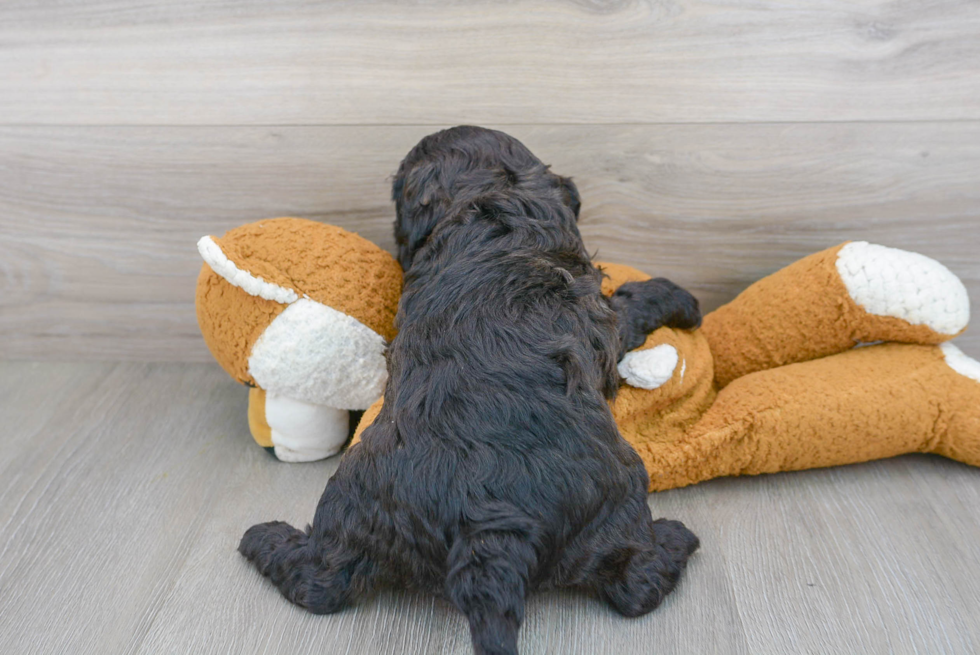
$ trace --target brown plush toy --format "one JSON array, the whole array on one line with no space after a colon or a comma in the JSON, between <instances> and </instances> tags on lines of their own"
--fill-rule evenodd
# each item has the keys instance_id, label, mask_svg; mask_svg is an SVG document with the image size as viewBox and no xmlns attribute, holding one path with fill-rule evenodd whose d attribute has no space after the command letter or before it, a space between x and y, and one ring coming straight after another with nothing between
<instances>
[{"instance_id":1,"label":"brown plush toy","mask_svg":"<svg viewBox=\"0 0 980 655\"><path fill-rule=\"evenodd\" d=\"M980 467L980 365L946 342L966 328L970 307L964 285L940 263L917 254L859 242L846 244L809 256L752 285L732 302L707 315L701 329L689 332L664 328L652 333L641 348L628 353L618 368L625 381L612 408L621 432L645 460L652 490L665 490L720 476L795 470L859 462L911 452L933 452ZM348 437L348 410L368 408L354 438L377 416L386 375L383 351L395 334L394 321L403 277L396 261L378 246L342 229L307 220L279 218L241 226L221 237L203 237L198 245L204 261L197 290L198 321L211 352L233 378L250 386L249 424L255 439L285 461L310 461L339 452ZM650 277L630 267L604 263L606 294L625 282Z\"/></svg>"},{"instance_id":2,"label":"brown plush toy","mask_svg":"<svg viewBox=\"0 0 980 655\"><path fill-rule=\"evenodd\" d=\"M969 318L969 303L963 283L942 265L922 255L861 242L844 244L810 256L752 285L732 302L707 315L701 329L692 332L663 328L651 334L642 347L627 354L618 368L625 382L611 407L622 434L641 455L650 474L650 491L680 487L719 476L755 474L848 464L915 452L932 452L980 467L980 364L946 342L964 330ZM606 294L626 281L650 279L646 274L625 266L604 264ZM380 400L365 412L354 441L380 411Z\"/></svg>"},{"instance_id":3,"label":"brown plush toy","mask_svg":"<svg viewBox=\"0 0 980 655\"><path fill-rule=\"evenodd\" d=\"M234 228L222 237L203 237L197 245L205 262L198 278L196 304L199 326L212 355L235 380L250 386L249 423L254 439L284 461L312 461L338 453L349 437L349 410L364 410L381 395L387 378L384 350L394 335L394 318L402 286L402 270L390 254L359 236L336 227L298 218L274 218Z\"/></svg>"}]
</instances>

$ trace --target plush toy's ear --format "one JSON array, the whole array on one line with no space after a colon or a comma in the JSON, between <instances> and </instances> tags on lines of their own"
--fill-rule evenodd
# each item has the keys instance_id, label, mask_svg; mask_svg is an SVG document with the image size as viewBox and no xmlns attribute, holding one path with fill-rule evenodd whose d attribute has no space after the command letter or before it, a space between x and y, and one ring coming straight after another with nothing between
<instances>
[{"instance_id":1,"label":"plush toy's ear","mask_svg":"<svg viewBox=\"0 0 980 655\"><path fill-rule=\"evenodd\" d=\"M285 217L264 220L234 228L221 237L203 237L198 245L205 262L232 284L253 295L289 305L301 299L309 299L352 317L389 341L394 338L394 320L402 283L402 271L389 253L358 235L338 227L304 219Z\"/></svg>"},{"instance_id":2,"label":"plush toy's ear","mask_svg":"<svg viewBox=\"0 0 980 655\"><path fill-rule=\"evenodd\" d=\"M205 262L201 268L197 283L195 304L198 323L206 344L213 357L230 376L241 383L253 386L257 383L248 369L248 358L253 346L266 329L288 306L284 300L296 296L295 291L279 287L238 268L224 253L213 237L204 237L199 242L198 247Z\"/></svg>"}]
</instances>

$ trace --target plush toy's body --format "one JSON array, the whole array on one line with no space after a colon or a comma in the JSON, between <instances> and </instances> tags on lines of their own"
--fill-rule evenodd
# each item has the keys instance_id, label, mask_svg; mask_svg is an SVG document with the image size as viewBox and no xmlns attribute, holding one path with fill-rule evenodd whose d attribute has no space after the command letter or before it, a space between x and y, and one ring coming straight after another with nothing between
<instances>
[{"instance_id":1,"label":"plush toy's body","mask_svg":"<svg viewBox=\"0 0 980 655\"><path fill-rule=\"evenodd\" d=\"M625 382L611 407L622 435L641 455L649 472L651 492L679 487L720 476L754 474L850 464L914 452L933 452L980 467L980 365L946 342L965 328L969 317L969 302L963 284L939 263L917 254L855 242L832 248L804 259L756 283L730 303L705 316L702 329L692 332L663 327L650 335L644 345L626 355L619 368ZM599 265L608 276L604 289L608 294L626 281L650 279L638 270L615 264ZM366 411L354 439L380 410L380 401Z\"/></svg>"},{"instance_id":2,"label":"plush toy's body","mask_svg":"<svg viewBox=\"0 0 980 655\"><path fill-rule=\"evenodd\" d=\"M751 286L732 302L705 316L701 330L659 329L619 364L625 382L611 407L621 433L641 455L650 474L650 491L669 489L720 476L796 470L866 461L911 452L933 452L980 467L980 365L946 342L967 327L970 306L963 284L941 264L920 255L859 242L846 244L809 256ZM286 461L309 461L337 453L347 438L347 409L366 409L354 439L377 417L385 377L383 349L393 336L402 273L392 257L364 239L337 228L299 219L274 219L237 228L220 239L207 237L198 244L205 261L198 284L198 318L210 350L232 377L251 386L249 421L255 439ZM606 294L625 282L650 278L634 268L604 263Z\"/></svg>"},{"instance_id":3,"label":"plush toy's body","mask_svg":"<svg viewBox=\"0 0 980 655\"><path fill-rule=\"evenodd\" d=\"M812 255L753 285L732 302L705 316L702 328L691 334L665 328L651 334L644 346L626 356L619 368L626 382L612 408L621 432L643 457L649 473L651 491L684 486L715 477L824 467L872 460L912 452L933 452L980 467L980 365L946 342L965 328L970 314L966 292L959 280L937 262L912 253L854 242ZM610 289L638 275L636 271L609 266ZM849 265L860 285L841 273ZM855 348L855 344L880 342L888 342ZM888 300L875 306L874 297Z\"/></svg>"}]
</instances>

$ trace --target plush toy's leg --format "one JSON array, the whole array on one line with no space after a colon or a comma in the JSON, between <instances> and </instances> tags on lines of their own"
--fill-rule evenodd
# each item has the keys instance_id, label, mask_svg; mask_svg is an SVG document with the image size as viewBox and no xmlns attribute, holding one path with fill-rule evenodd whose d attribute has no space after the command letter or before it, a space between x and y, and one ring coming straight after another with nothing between
<instances>
[{"instance_id":1,"label":"plush toy's leg","mask_svg":"<svg viewBox=\"0 0 980 655\"><path fill-rule=\"evenodd\" d=\"M848 350L860 342L890 341L923 344L940 344L964 330L969 319L969 300L963 283L940 263L919 254L855 241L811 255L751 285L732 302L705 316L702 329L714 354L716 380L721 387L748 373L796 362L806 361Z\"/></svg>"},{"instance_id":2,"label":"plush toy's leg","mask_svg":"<svg viewBox=\"0 0 980 655\"><path fill-rule=\"evenodd\" d=\"M942 430L941 437L937 441L933 452L975 466L980 466L980 362L969 357L953 344L946 343L940 346L947 369L941 368L939 376L948 381L949 389L941 417L941 421L936 430Z\"/></svg>"},{"instance_id":3,"label":"plush toy's leg","mask_svg":"<svg viewBox=\"0 0 980 655\"><path fill-rule=\"evenodd\" d=\"M980 365L948 344L941 347L901 344L885 344L857 349L810 362L794 364L741 377L720 392L711 408L684 436L671 442L648 442L634 444L649 469L651 491L677 487L720 476L752 474L832 466L884 458L911 452L934 452L980 467Z\"/></svg>"},{"instance_id":4,"label":"plush toy's leg","mask_svg":"<svg viewBox=\"0 0 980 655\"><path fill-rule=\"evenodd\" d=\"M273 447L276 458L288 462L302 462L319 460L335 454L343 447L349 435L349 412L321 405L315 405L273 394L254 387L250 392L249 419L250 429L256 441L264 447Z\"/></svg>"}]
</instances>

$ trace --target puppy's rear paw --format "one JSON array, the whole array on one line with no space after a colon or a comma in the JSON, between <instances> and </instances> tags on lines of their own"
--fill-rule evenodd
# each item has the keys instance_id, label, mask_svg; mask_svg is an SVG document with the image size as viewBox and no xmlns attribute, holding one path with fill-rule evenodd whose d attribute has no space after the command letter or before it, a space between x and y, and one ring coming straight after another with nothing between
<instances>
[{"instance_id":1,"label":"puppy's rear paw","mask_svg":"<svg viewBox=\"0 0 980 655\"><path fill-rule=\"evenodd\" d=\"M700 542L697 536L679 521L662 518L654 521L655 536L657 543L663 546L669 553L679 555L684 561L699 548Z\"/></svg>"},{"instance_id":2,"label":"puppy's rear paw","mask_svg":"<svg viewBox=\"0 0 980 655\"><path fill-rule=\"evenodd\" d=\"M269 558L272 552L290 541L296 541L306 535L287 523L277 521L254 525L248 529L241 539L238 549L241 554L260 565Z\"/></svg>"}]
</instances>

